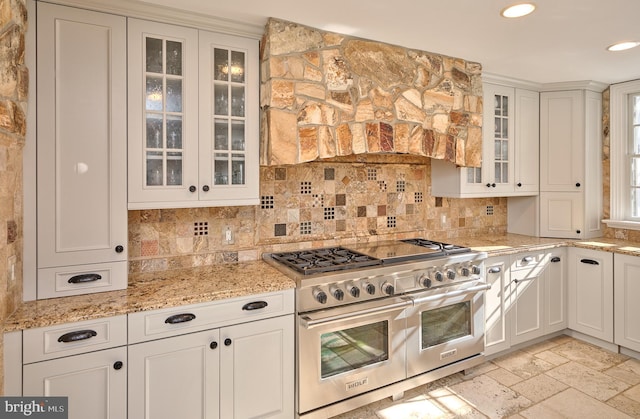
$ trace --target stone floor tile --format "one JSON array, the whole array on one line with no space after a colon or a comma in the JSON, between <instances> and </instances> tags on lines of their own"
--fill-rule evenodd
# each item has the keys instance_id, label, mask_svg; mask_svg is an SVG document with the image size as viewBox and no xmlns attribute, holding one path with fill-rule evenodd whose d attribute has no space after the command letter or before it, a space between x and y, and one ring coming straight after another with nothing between
<instances>
[{"instance_id":1,"label":"stone floor tile","mask_svg":"<svg viewBox=\"0 0 640 419\"><path fill-rule=\"evenodd\" d=\"M552 396L564 390L569 386L552 378L545 374L541 374L509 387L534 402L539 402Z\"/></svg>"},{"instance_id":2,"label":"stone floor tile","mask_svg":"<svg viewBox=\"0 0 640 419\"><path fill-rule=\"evenodd\" d=\"M611 352L591 344L577 340L571 340L550 350L557 354L595 370L602 371L613 367L628 360L628 356Z\"/></svg>"},{"instance_id":3,"label":"stone floor tile","mask_svg":"<svg viewBox=\"0 0 640 419\"><path fill-rule=\"evenodd\" d=\"M624 392L624 395L629 398L638 402L640 402L640 385L636 385Z\"/></svg>"},{"instance_id":4,"label":"stone floor tile","mask_svg":"<svg viewBox=\"0 0 640 419\"><path fill-rule=\"evenodd\" d=\"M477 366L464 370L462 374L462 379L467 380L472 379L478 376L486 373L499 367L492 362L485 362Z\"/></svg>"},{"instance_id":5,"label":"stone floor tile","mask_svg":"<svg viewBox=\"0 0 640 419\"><path fill-rule=\"evenodd\" d=\"M557 346L558 346L558 344L550 340L546 340L532 345L527 346L521 349L523 351L532 354L536 354L545 351L549 350Z\"/></svg>"},{"instance_id":6,"label":"stone floor tile","mask_svg":"<svg viewBox=\"0 0 640 419\"><path fill-rule=\"evenodd\" d=\"M490 377L494 379L501 384L505 386L509 387L524 380L522 378L502 368L497 368L495 369L483 374Z\"/></svg>"},{"instance_id":7,"label":"stone floor tile","mask_svg":"<svg viewBox=\"0 0 640 419\"><path fill-rule=\"evenodd\" d=\"M551 369L554 365L531 354L520 351L515 351L515 352L508 354L493 360L495 364L525 379L527 379Z\"/></svg>"},{"instance_id":8,"label":"stone floor tile","mask_svg":"<svg viewBox=\"0 0 640 419\"><path fill-rule=\"evenodd\" d=\"M623 363L611 368L604 371L606 374L619 379L633 385L640 384L640 361L633 359L629 359Z\"/></svg>"},{"instance_id":9,"label":"stone floor tile","mask_svg":"<svg viewBox=\"0 0 640 419\"><path fill-rule=\"evenodd\" d=\"M555 366L561 365L570 361L570 360L549 350L541 352L535 354L536 357L541 359Z\"/></svg>"},{"instance_id":10,"label":"stone floor tile","mask_svg":"<svg viewBox=\"0 0 640 419\"><path fill-rule=\"evenodd\" d=\"M531 405L531 401L499 383L490 377L483 375L470 380L453 385L450 389L460 397L467 401L482 413L491 418L501 418L518 413L525 408Z\"/></svg>"},{"instance_id":11,"label":"stone floor tile","mask_svg":"<svg viewBox=\"0 0 640 419\"><path fill-rule=\"evenodd\" d=\"M629 384L583 365L572 361L546 372L546 374L555 379L601 401L605 401L630 387Z\"/></svg>"},{"instance_id":12,"label":"stone floor tile","mask_svg":"<svg viewBox=\"0 0 640 419\"><path fill-rule=\"evenodd\" d=\"M553 342L559 345L575 340L576 339L567 335L562 334L557 336L556 336L549 339L549 341Z\"/></svg>"},{"instance_id":13,"label":"stone floor tile","mask_svg":"<svg viewBox=\"0 0 640 419\"><path fill-rule=\"evenodd\" d=\"M569 418L590 419L627 419L631 417L619 411L572 388L570 388L545 400L519 413L526 418L537 419L565 419Z\"/></svg>"},{"instance_id":14,"label":"stone floor tile","mask_svg":"<svg viewBox=\"0 0 640 419\"><path fill-rule=\"evenodd\" d=\"M619 395L607 401L607 404L628 415L635 418L640 418L640 402L631 399L623 395Z\"/></svg>"}]
</instances>

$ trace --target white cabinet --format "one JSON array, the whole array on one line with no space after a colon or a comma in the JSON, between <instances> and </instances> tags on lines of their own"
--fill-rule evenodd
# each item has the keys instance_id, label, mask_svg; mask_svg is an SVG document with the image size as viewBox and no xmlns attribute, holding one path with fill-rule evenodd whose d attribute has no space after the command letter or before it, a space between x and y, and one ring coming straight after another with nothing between
<instances>
[{"instance_id":1,"label":"white cabinet","mask_svg":"<svg viewBox=\"0 0 640 419\"><path fill-rule=\"evenodd\" d=\"M37 193L37 298L46 298L126 288L127 280L126 128L126 21L123 17L37 2L37 9ZM26 164L25 170L30 170L35 161Z\"/></svg>"},{"instance_id":2,"label":"white cabinet","mask_svg":"<svg viewBox=\"0 0 640 419\"><path fill-rule=\"evenodd\" d=\"M640 314L640 304L637 303L640 299L640 257L620 254L614 254L614 292L615 344L640 352Z\"/></svg>"},{"instance_id":3,"label":"white cabinet","mask_svg":"<svg viewBox=\"0 0 640 419\"><path fill-rule=\"evenodd\" d=\"M129 346L129 417L144 418L240 418L261 417L294 418L294 343L293 290L268 294L143 313L135 313L129 316L129 342L141 342Z\"/></svg>"},{"instance_id":4,"label":"white cabinet","mask_svg":"<svg viewBox=\"0 0 640 419\"><path fill-rule=\"evenodd\" d=\"M613 253L588 249L569 248L568 281L568 318L569 328L607 342L613 342L614 325L613 320Z\"/></svg>"},{"instance_id":5,"label":"white cabinet","mask_svg":"<svg viewBox=\"0 0 640 419\"><path fill-rule=\"evenodd\" d=\"M492 286L485 294L485 355L490 355L508 349L510 345L508 334L507 315L509 300L509 290L510 276L509 272L510 260L510 256L497 256L488 258L485 262L485 280Z\"/></svg>"},{"instance_id":6,"label":"white cabinet","mask_svg":"<svg viewBox=\"0 0 640 419\"><path fill-rule=\"evenodd\" d=\"M602 202L602 162L601 158L602 112L602 100L601 93L588 90L566 90L540 93L540 235L546 237L587 238L601 236Z\"/></svg>"},{"instance_id":7,"label":"white cabinet","mask_svg":"<svg viewBox=\"0 0 640 419\"><path fill-rule=\"evenodd\" d=\"M482 168L458 168L450 163L439 160L432 160L432 195L437 196L460 197L513 196L538 195L539 149L539 94L534 91L488 83L483 83L484 102Z\"/></svg>"},{"instance_id":8,"label":"white cabinet","mask_svg":"<svg viewBox=\"0 0 640 419\"><path fill-rule=\"evenodd\" d=\"M560 248L547 252L546 256L548 263L544 272L545 288L544 322L545 334L561 331L568 327L568 311L567 306L568 302L567 289L568 285L567 278L568 273L567 271L568 261L566 248Z\"/></svg>"},{"instance_id":9,"label":"white cabinet","mask_svg":"<svg viewBox=\"0 0 640 419\"><path fill-rule=\"evenodd\" d=\"M23 394L31 396L68 396L70 419L94 418L115 419L125 418L127 414L127 356L126 341L126 315L113 318L69 324L37 329L30 329L23 332Z\"/></svg>"},{"instance_id":10,"label":"white cabinet","mask_svg":"<svg viewBox=\"0 0 640 419\"><path fill-rule=\"evenodd\" d=\"M216 34L183 27L129 18L128 28L129 88L128 94L129 114L128 129L129 209L240 205L254 205L258 203L258 146L258 42L250 39Z\"/></svg>"},{"instance_id":11,"label":"white cabinet","mask_svg":"<svg viewBox=\"0 0 640 419\"><path fill-rule=\"evenodd\" d=\"M543 274L545 270L547 261L544 253L537 253L514 254L511 259L510 311L511 343L513 345L525 342L541 336L545 335L543 314L544 310L544 290L545 282Z\"/></svg>"}]
</instances>

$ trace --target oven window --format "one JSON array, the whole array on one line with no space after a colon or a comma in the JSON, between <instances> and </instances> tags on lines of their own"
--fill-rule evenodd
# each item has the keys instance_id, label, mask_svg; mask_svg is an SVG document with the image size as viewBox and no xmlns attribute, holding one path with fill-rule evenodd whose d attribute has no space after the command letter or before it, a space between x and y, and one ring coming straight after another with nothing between
<instances>
[{"instance_id":1,"label":"oven window","mask_svg":"<svg viewBox=\"0 0 640 419\"><path fill-rule=\"evenodd\" d=\"M374 364L388 359L389 355L388 351L389 331L388 321L383 321L372 324L321 334L321 377L325 378L345 372L352 371L364 366Z\"/></svg>"},{"instance_id":2,"label":"oven window","mask_svg":"<svg viewBox=\"0 0 640 419\"><path fill-rule=\"evenodd\" d=\"M466 336L471 334L471 301L464 302L431 310L421 312L422 322L422 349L424 349Z\"/></svg>"}]
</instances>

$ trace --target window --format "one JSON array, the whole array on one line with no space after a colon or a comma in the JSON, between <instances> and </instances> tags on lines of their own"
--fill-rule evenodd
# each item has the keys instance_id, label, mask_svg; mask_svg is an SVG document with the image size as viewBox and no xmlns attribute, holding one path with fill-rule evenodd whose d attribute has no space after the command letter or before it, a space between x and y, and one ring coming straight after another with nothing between
<instances>
[{"instance_id":1,"label":"window","mask_svg":"<svg viewBox=\"0 0 640 419\"><path fill-rule=\"evenodd\" d=\"M610 219L604 221L610 227L640 230L640 80L612 85L610 92L610 117L611 121L610 134L610 188L611 192Z\"/></svg>"}]
</instances>

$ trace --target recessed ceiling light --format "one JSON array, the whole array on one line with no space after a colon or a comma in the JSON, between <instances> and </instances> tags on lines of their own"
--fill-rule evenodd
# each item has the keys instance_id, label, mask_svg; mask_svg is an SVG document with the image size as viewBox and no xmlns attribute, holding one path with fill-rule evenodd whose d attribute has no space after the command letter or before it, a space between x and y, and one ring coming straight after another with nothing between
<instances>
[{"instance_id":1,"label":"recessed ceiling light","mask_svg":"<svg viewBox=\"0 0 640 419\"><path fill-rule=\"evenodd\" d=\"M507 7L503 9L500 13L503 17L510 18L515 18L524 16L529 14L533 12L536 8L535 4L531 3L518 3L520 4L515 4Z\"/></svg>"},{"instance_id":2,"label":"recessed ceiling light","mask_svg":"<svg viewBox=\"0 0 640 419\"><path fill-rule=\"evenodd\" d=\"M636 47L640 45L640 42L636 41L624 41L626 42L622 42L611 45L607 48L607 50L616 52L618 51L622 51L630 49Z\"/></svg>"}]
</instances>

